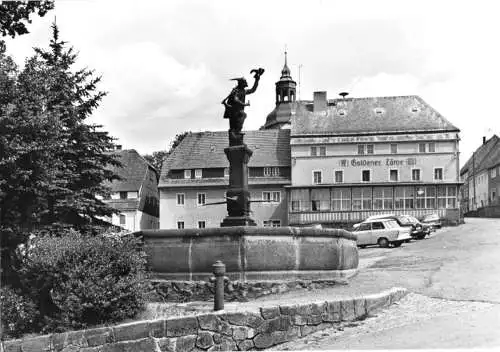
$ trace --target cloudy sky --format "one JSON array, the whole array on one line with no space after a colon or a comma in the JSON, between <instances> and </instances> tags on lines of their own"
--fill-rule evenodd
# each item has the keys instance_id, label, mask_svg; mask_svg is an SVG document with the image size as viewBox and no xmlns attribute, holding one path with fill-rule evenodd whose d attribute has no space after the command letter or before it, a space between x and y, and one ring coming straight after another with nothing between
<instances>
[{"instance_id":1,"label":"cloudy sky","mask_svg":"<svg viewBox=\"0 0 500 352\"><path fill-rule=\"evenodd\" d=\"M143 153L166 149L176 134L185 131L227 130L227 121L222 119L223 106L219 103L233 87L232 77L245 76L252 82L249 72L254 66L266 69L256 93L248 97L250 101L245 129L258 129L274 106L274 84L279 78L286 46L292 75L300 85L300 98L311 99L313 91L326 90L330 98L336 97L340 91L348 91L352 97L399 95L419 95L461 130L461 165L482 142L482 137L500 133L499 105L500 101L500 51L498 9L494 1L479 0L473 1L418 0L392 1L373 0L361 1L312 0L302 1L172 0L166 1L56 0L56 9L42 18L35 18L29 28L31 33L7 42L9 53L21 64L32 52L32 46L47 47L50 36L50 25L56 16L62 39L67 41L79 51L78 66L91 68L104 77L100 89L110 92L92 118L94 122L101 124L126 148L134 148Z\"/></svg>"}]
</instances>

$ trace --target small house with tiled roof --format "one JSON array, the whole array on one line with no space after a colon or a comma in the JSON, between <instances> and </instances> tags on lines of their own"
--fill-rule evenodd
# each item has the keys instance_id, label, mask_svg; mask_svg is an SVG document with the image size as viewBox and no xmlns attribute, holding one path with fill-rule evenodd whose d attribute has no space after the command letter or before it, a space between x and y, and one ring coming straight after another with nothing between
<instances>
[{"instance_id":1,"label":"small house with tiled roof","mask_svg":"<svg viewBox=\"0 0 500 352\"><path fill-rule=\"evenodd\" d=\"M461 190L463 202L462 207L465 212L472 211L490 205L496 205L500 203L499 195L500 189L500 139L496 134L489 138L483 137L482 144L474 151L472 155L463 166L460 172L463 183Z\"/></svg>"},{"instance_id":2,"label":"small house with tiled roof","mask_svg":"<svg viewBox=\"0 0 500 352\"><path fill-rule=\"evenodd\" d=\"M121 178L110 183L111 195L109 199L103 200L120 212L114 215L109 219L112 224L123 228L130 231L135 231L147 229L159 229L159 196L157 184L157 170L152 166L134 149L116 151L118 158L122 165L121 167L114 167L113 170Z\"/></svg>"},{"instance_id":3,"label":"small house with tiled roof","mask_svg":"<svg viewBox=\"0 0 500 352\"><path fill-rule=\"evenodd\" d=\"M163 164L159 182L160 200L160 228L192 228L219 227L222 220L227 214L225 196L229 183L229 163L223 150L228 146L228 132L224 131L189 133L166 159ZM284 226L287 222L286 200L283 185L290 185L290 130L271 130L245 131L245 143L254 152L249 162L249 188L251 200L252 218L261 226Z\"/></svg>"},{"instance_id":4,"label":"small house with tiled roof","mask_svg":"<svg viewBox=\"0 0 500 352\"><path fill-rule=\"evenodd\" d=\"M459 222L458 196L459 176L459 130L439 113L418 96L404 96L349 98L344 94L339 99L327 99L327 92L315 92L313 101L301 101L291 119L291 135L292 185L288 186L289 212L289 225L302 225L320 223L326 226L338 226L359 222L373 215L388 213L412 215L419 218L430 213L437 213L443 218L453 222Z\"/></svg>"}]
</instances>

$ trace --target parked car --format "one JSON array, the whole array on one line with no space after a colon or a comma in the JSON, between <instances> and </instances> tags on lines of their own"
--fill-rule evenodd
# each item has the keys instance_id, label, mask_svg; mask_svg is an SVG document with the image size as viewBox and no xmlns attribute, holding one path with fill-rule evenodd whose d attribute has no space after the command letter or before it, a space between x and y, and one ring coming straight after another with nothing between
<instances>
[{"instance_id":1,"label":"parked car","mask_svg":"<svg viewBox=\"0 0 500 352\"><path fill-rule=\"evenodd\" d=\"M362 248L368 245L378 245L381 247L389 247L390 244L395 247L399 247L404 242L411 238L410 235L410 229L407 227L401 227L394 219L377 219L373 220L367 220L361 223L355 225L352 232L357 235L357 245Z\"/></svg>"},{"instance_id":2,"label":"parked car","mask_svg":"<svg viewBox=\"0 0 500 352\"><path fill-rule=\"evenodd\" d=\"M441 220L438 214L429 214L425 216L424 216L421 221L422 223L430 226L431 228L431 230L440 229L442 226Z\"/></svg>"},{"instance_id":3,"label":"parked car","mask_svg":"<svg viewBox=\"0 0 500 352\"><path fill-rule=\"evenodd\" d=\"M425 225L420 222L415 217L407 215L381 214L383 215L377 215L367 218L367 220L382 219L392 219L396 221L401 227L407 227L411 229L410 233L412 238L418 239L422 239L430 233L430 226Z\"/></svg>"}]
</instances>

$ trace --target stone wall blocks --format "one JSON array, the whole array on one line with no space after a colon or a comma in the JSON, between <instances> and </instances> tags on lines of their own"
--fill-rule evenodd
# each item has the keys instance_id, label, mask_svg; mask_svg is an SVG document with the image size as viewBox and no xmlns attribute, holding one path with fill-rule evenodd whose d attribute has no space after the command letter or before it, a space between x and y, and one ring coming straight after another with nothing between
<instances>
[{"instance_id":1,"label":"stone wall blocks","mask_svg":"<svg viewBox=\"0 0 500 352\"><path fill-rule=\"evenodd\" d=\"M115 326L113 329L114 337L114 341L117 342L131 340L135 340L150 337L150 322L139 322L135 323Z\"/></svg>"},{"instance_id":2,"label":"stone wall blocks","mask_svg":"<svg viewBox=\"0 0 500 352\"><path fill-rule=\"evenodd\" d=\"M18 339L19 340L14 340L4 341L3 344L3 351L6 352L22 352L21 349L22 340Z\"/></svg>"},{"instance_id":3,"label":"stone wall blocks","mask_svg":"<svg viewBox=\"0 0 500 352\"><path fill-rule=\"evenodd\" d=\"M236 313L226 313L225 319L231 324L241 326L248 326L254 328L256 328L260 326L264 320L261 316L255 313L251 312L238 312Z\"/></svg>"},{"instance_id":4,"label":"stone wall blocks","mask_svg":"<svg viewBox=\"0 0 500 352\"><path fill-rule=\"evenodd\" d=\"M148 327L149 332L149 336L159 338L166 337L166 321L167 320L164 319L160 320L150 321Z\"/></svg>"},{"instance_id":5,"label":"stone wall blocks","mask_svg":"<svg viewBox=\"0 0 500 352\"><path fill-rule=\"evenodd\" d=\"M233 332L232 336L234 340L239 341L253 338L256 334L256 330L252 328L248 327L240 326L236 326L238 327L233 327Z\"/></svg>"},{"instance_id":6,"label":"stone wall blocks","mask_svg":"<svg viewBox=\"0 0 500 352\"><path fill-rule=\"evenodd\" d=\"M51 351L51 335L45 335L37 337L25 339L20 341L20 350L24 352L34 352ZM15 350L14 346L11 347Z\"/></svg>"},{"instance_id":7,"label":"stone wall blocks","mask_svg":"<svg viewBox=\"0 0 500 352\"><path fill-rule=\"evenodd\" d=\"M390 301L390 295L382 293L377 293L379 294L375 294L369 295L365 297L366 303L366 309L368 314L372 312L372 311L385 306L389 305Z\"/></svg>"},{"instance_id":8,"label":"stone wall blocks","mask_svg":"<svg viewBox=\"0 0 500 352\"><path fill-rule=\"evenodd\" d=\"M178 352L188 352L192 351L195 347L196 342L197 338L197 335L188 335L184 336L181 336L176 339L176 347L175 351Z\"/></svg>"},{"instance_id":9,"label":"stone wall blocks","mask_svg":"<svg viewBox=\"0 0 500 352\"><path fill-rule=\"evenodd\" d=\"M301 336L306 336L312 333L330 328L333 325L330 323L322 323L318 325L309 325L301 326L300 329Z\"/></svg>"},{"instance_id":10,"label":"stone wall blocks","mask_svg":"<svg viewBox=\"0 0 500 352\"><path fill-rule=\"evenodd\" d=\"M342 321L351 321L355 320L354 301L355 300L345 300L341 302L341 317Z\"/></svg>"},{"instance_id":11,"label":"stone wall blocks","mask_svg":"<svg viewBox=\"0 0 500 352\"><path fill-rule=\"evenodd\" d=\"M84 335L89 347L101 346L105 344L114 342L114 338L113 329L108 327L104 327L102 328L92 329L84 331Z\"/></svg>"},{"instance_id":12,"label":"stone wall blocks","mask_svg":"<svg viewBox=\"0 0 500 352\"><path fill-rule=\"evenodd\" d=\"M326 302L322 301L323 302L315 302L311 304L311 314L314 315L319 315L323 314L326 310L326 306L327 306Z\"/></svg>"},{"instance_id":13,"label":"stone wall blocks","mask_svg":"<svg viewBox=\"0 0 500 352\"><path fill-rule=\"evenodd\" d=\"M298 326L302 326L307 324L307 316L297 315L291 316L292 324Z\"/></svg>"},{"instance_id":14,"label":"stone wall blocks","mask_svg":"<svg viewBox=\"0 0 500 352\"><path fill-rule=\"evenodd\" d=\"M231 339L227 337L222 337L222 340L219 346L221 351L233 351L237 350L237 346L235 342Z\"/></svg>"},{"instance_id":15,"label":"stone wall blocks","mask_svg":"<svg viewBox=\"0 0 500 352\"><path fill-rule=\"evenodd\" d=\"M358 298L354 299L354 313L355 319L358 319L365 318L367 314L366 304L366 300L363 298Z\"/></svg>"},{"instance_id":16,"label":"stone wall blocks","mask_svg":"<svg viewBox=\"0 0 500 352\"><path fill-rule=\"evenodd\" d=\"M244 351L252 349L255 347L253 340L250 340L246 339L248 340L243 340L238 342L237 344L238 350Z\"/></svg>"},{"instance_id":17,"label":"stone wall blocks","mask_svg":"<svg viewBox=\"0 0 500 352\"><path fill-rule=\"evenodd\" d=\"M293 304L291 305L281 305L279 306L280 310L280 313L283 315L287 315L292 316L296 314L297 314L297 309L298 305L297 304Z\"/></svg>"},{"instance_id":18,"label":"stone wall blocks","mask_svg":"<svg viewBox=\"0 0 500 352\"><path fill-rule=\"evenodd\" d=\"M176 350L176 338L159 338L157 341L158 346L161 352L175 352Z\"/></svg>"},{"instance_id":19,"label":"stone wall blocks","mask_svg":"<svg viewBox=\"0 0 500 352\"><path fill-rule=\"evenodd\" d=\"M194 317L181 317L183 318L168 319L166 322L166 337L180 337L180 336L196 334L198 329L198 320Z\"/></svg>"},{"instance_id":20,"label":"stone wall blocks","mask_svg":"<svg viewBox=\"0 0 500 352\"><path fill-rule=\"evenodd\" d=\"M214 341L211 333L207 331L200 331L197 338L196 343L196 347L198 347L202 349L207 349L214 345Z\"/></svg>"},{"instance_id":21,"label":"stone wall blocks","mask_svg":"<svg viewBox=\"0 0 500 352\"><path fill-rule=\"evenodd\" d=\"M264 308L260 308L261 314L264 319L271 319L276 317L280 315L280 307L268 307Z\"/></svg>"},{"instance_id":22,"label":"stone wall blocks","mask_svg":"<svg viewBox=\"0 0 500 352\"><path fill-rule=\"evenodd\" d=\"M307 318L307 325L317 325L323 322L323 318L322 315L312 315L308 317Z\"/></svg>"},{"instance_id":23,"label":"stone wall blocks","mask_svg":"<svg viewBox=\"0 0 500 352\"><path fill-rule=\"evenodd\" d=\"M62 333L52 334L52 348L56 351L73 351L77 348L82 347L88 347L88 344L84 334L84 330L78 331L71 331Z\"/></svg>"}]
</instances>

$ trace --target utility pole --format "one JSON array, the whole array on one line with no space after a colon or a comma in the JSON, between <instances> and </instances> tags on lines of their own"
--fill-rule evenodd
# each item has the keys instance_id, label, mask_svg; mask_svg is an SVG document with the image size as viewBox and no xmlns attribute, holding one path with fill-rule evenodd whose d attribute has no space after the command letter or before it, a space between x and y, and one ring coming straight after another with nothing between
<instances>
[{"instance_id":1,"label":"utility pole","mask_svg":"<svg viewBox=\"0 0 500 352\"><path fill-rule=\"evenodd\" d=\"M472 157L472 170L473 188L473 210L476 210L476 201L477 203L476 196L476 189L475 170L475 152L474 150Z\"/></svg>"}]
</instances>

